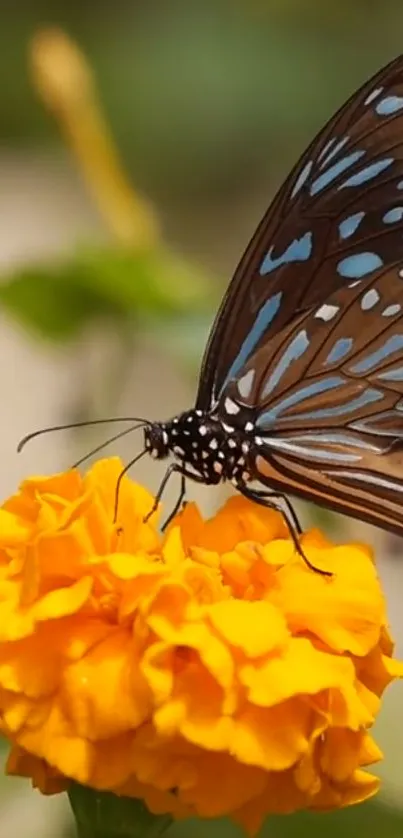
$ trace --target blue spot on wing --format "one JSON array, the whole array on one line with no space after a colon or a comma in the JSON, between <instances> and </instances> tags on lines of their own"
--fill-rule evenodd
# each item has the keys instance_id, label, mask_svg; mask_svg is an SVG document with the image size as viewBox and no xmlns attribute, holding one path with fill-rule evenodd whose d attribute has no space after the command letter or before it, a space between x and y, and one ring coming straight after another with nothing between
<instances>
[{"instance_id":1,"label":"blue spot on wing","mask_svg":"<svg viewBox=\"0 0 403 838\"><path fill-rule=\"evenodd\" d=\"M342 462L347 464L352 462L356 462L362 459L358 453L341 452L337 452L325 447L316 449L311 445L305 445L301 444L301 437L294 436L285 438L271 436L268 442L269 447L274 448L278 450L293 453L299 457L304 457L308 459L312 459L329 460L335 463Z\"/></svg>"},{"instance_id":2,"label":"blue spot on wing","mask_svg":"<svg viewBox=\"0 0 403 838\"><path fill-rule=\"evenodd\" d=\"M347 415L384 398L384 394L380 391L373 388L367 388L364 392L354 399L343 404L338 404L331 407L323 408L309 412L301 413L296 416L288 417L282 417L282 422L294 422L307 419L310 420L330 419L341 416Z\"/></svg>"},{"instance_id":3,"label":"blue spot on wing","mask_svg":"<svg viewBox=\"0 0 403 838\"><path fill-rule=\"evenodd\" d=\"M358 150L342 158L311 183L310 192L311 196L315 195L327 186L346 170L356 163L365 153L365 151Z\"/></svg>"},{"instance_id":4,"label":"blue spot on wing","mask_svg":"<svg viewBox=\"0 0 403 838\"><path fill-rule=\"evenodd\" d=\"M377 176L394 162L394 158L385 158L365 167L338 186L338 190L348 187L360 186L370 180Z\"/></svg>"},{"instance_id":5,"label":"blue spot on wing","mask_svg":"<svg viewBox=\"0 0 403 838\"><path fill-rule=\"evenodd\" d=\"M357 374L366 373L386 360L391 355L395 352L403 349L403 335L397 334L388 338L382 346L361 360L351 367L351 372Z\"/></svg>"},{"instance_id":6,"label":"blue spot on wing","mask_svg":"<svg viewBox=\"0 0 403 838\"><path fill-rule=\"evenodd\" d=\"M269 273L283 265L295 262L299 262L308 260L312 251L312 232L307 232L299 239L295 239L288 247L280 257L272 257L273 245L269 250L260 268L260 275L264 276L265 274Z\"/></svg>"},{"instance_id":7,"label":"blue spot on wing","mask_svg":"<svg viewBox=\"0 0 403 838\"><path fill-rule=\"evenodd\" d=\"M364 252L351 255L340 261L337 266L337 271L340 276L347 278L357 279L362 277L383 266L383 260L376 253L370 252Z\"/></svg>"},{"instance_id":8,"label":"blue spot on wing","mask_svg":"<svg viewBox=\"0 0 403 838\"><path fill-rule=\"evenodd\" d=\"M357 212L343 220L339 225L339 231L341 239L347 239L356 232L361 222L365 216L365 212Z\"/></svg>"},{"instance_id":9,"label":"blue spot on wing","mask_svg":"<svg viewBox=\"0 0 403 838\"><path fill-rule=\"evenodd\" d=\"M311 397L339 387L345 383L341 376L329 376L314 382L301 388L282 400L276 405L272 406L269 410L263 413L256 421L256 426L262 429L266 427L271 427L274 422L285 410L306 399ZM295 421L294 417L290 417L291 421Z\"/></svg>"},{"instance_id":10,"label":"blue spot on wing","mask_svg":"<svg viewBox=\"0 0 403 838\"><path fill-rule=\"evenodd\" d=\"M395 223L399 221L403 218L403 207L399 206L400 207L395 207L385 213L382 219L384 223L389 224Z\"/></svg>"},{"instance_id":11,"label":"blue spot on wing","mask_svg":"<svg viewBox=\"0 0 403 838\"><path fill-rule=\"evenodd\" d=\"M377 378L388 381L403 381L403 367L399 367L394 369L385 371L385 372L379 374Z\"/></svg>"},{"instance_id":12,"label":"blue spot on wing","mask_svg":"<svg viewBox=\"0 0 403 838\"><path fill-rule=\"evenodd\" d=\"M389 115L395 113L403 108L403 98L395 95L391 95L384 98L378 102L375 108L376 112L380 115Z\"/></svg>"},{"instance_id":13,"label":"blue spot on wing","mask_svg":"<svg viewBox=\"0 0 403 838\"><path fill-rule=\"evenodd\" d=\"M293 339L284 352L265 385L262 392L262 396L263 398L270 394L276 386L285 372L286 372L292 361L299 359L304 353L309 346L310 343L305 330L301 330Z\"/></svg>"},{"instance_id":14,"label":"blue spot on wing","mask_svg":"<svg viewBox=\"0 0 403 838\"><path fill-rule=\"evenodd\" d=\"M246 362L257 345L260 339L273 320L281 306L282 292L278 292L267 300L259 312L252 328L243 343L230 369L222 386L221 391L223 390L228 382L237 375Z\"/></svg>"},{"instance_id":15,"label":"blue spot on wing","mask_svg":"<svg viewBox=\"0 0 403 838\"><path fill-rule=\"evenodd\" d=\"M353 345L353 338L341 338L336 341L334 345L330 351L323 365L334 363L339 361L349 353Z\"/></svg>"},{"instance_id":16,"label":"blue spot on wing","mask_svg":"<svg viewBox=\"0 0 403 838\"><path fill-rule=\"evenodd\" d=\"M334 443L345 446L353 447L379 453L379 446L371 443L347 431L341 432L330 432L326 429L317 431L309 431L289 437L290 439L303 442L312 442L326 447L329 443ZM356 427L353 422L350 427Z\"/></svg>"}]
</instances>

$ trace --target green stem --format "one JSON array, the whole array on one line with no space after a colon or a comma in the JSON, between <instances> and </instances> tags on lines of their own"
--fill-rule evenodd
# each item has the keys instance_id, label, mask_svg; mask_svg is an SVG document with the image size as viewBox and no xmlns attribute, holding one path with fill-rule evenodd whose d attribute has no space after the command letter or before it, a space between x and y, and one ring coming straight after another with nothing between
<instances>
[{"instance_id":1,"label":"green stem","mask_svg":"<svg viewBox=\"0 0 403 838\"><path fill-rule=\"evenodd\" d=\"M142 800L118 796L109 792L101 792L73 783L69 790L69 799L75 818L78 838L158 838L172 823L171 815L154 815L150 813Z\"/></svg>"}]
</instances>

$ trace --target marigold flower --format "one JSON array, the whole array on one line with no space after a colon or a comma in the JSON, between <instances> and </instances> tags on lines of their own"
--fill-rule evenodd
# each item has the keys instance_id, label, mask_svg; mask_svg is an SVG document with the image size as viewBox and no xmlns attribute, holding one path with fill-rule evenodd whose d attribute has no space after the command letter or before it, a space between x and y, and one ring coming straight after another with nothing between
<instances>
[{"instance_id":1,"label":"marigold flower","mask_svg":"<svg viewBox=\"0 0 403 838\"><path fill-rule=\"evenodd\" d=\"M403 676L403 665L392 658L393 644L388 632L385 603L369 548L355 544L334 546L315 529L302 536L304 553L315 566L331 572L331 577L312 572L296 553L280 515L235 496L211 520L203 521L196 507L190 503L162 536L157 531L157 515L143 523L153 499L146 490L125 478L121 484L118 524L113 524L116 482L122 463L114 458L100 461L82 477L77 471L26 480L0 510L0 729L11 743L8 772L29 777L45 794L64 790L72 779L90 787L144 799L151 812L210 817L229 815L254 834L267 815L306 808L320 810L339 807L365 800L377 791L379 780L364 769L383 757L369 732L377 714L384 689L393 679Z\"/></svg>"}]
</instances>

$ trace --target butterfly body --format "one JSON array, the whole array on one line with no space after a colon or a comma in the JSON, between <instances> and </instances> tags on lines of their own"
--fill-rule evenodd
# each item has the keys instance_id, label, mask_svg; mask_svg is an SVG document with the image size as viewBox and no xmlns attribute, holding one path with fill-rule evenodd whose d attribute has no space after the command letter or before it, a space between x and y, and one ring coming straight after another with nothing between
<instances>
[{"instance_id":1,"label":"butterfly body","mask_svg":"<svg viewBox=\"0 0 403 838\"><path fill-rule=\"evenodd\" d=\"M221 408L218 404L208 414L197 408L183 413L166 422L148 423L144 430L144 450L154 458L161 460L171 456L176 460L168 467L153 506L147 518L155 510L170 477L175 471L182 476L181 491L178 500L165 525L172 519L180 507L185 495L185 478L207 485L214 485L228 481L246 497L260 504L278 509L285 518L296 547L308 565L313 569L300 548L298 536L301 531L298 520L290 503L284 496L282 481L277 482L266 458L265 462L268 479L269 492L252 489L249 485L252 481L261 479L258 464L264 442L257 432L255 413L246 405L227 397Z\"/></svg>"},{"instance_id":2,"label":"butterfly body","mask_svg":"<svg viewBox=\"0 0 403 838\"><path fill-rule=\"evenodd\" d=\"M403 55L379 72L350 98L313 141L274 199L245 252L224 297L209 338L202 365L195 408L165 424L153 424L146 432L146 448L159 458L172 454L176 460L166 474L158 498L173 470L182 474L182 497L185 477L211 485L228 479L247 497L270 506L287 505L289 524L297 524L285 495L290 493L403 535ZM157 434L160 444L151 444Z\"/></svg>"},{"instance_id":3,"label":"butterfly body","mask_svg":"<svg viewBox=\"0 0 403 838\"><path fill-rule=\"evenodd\" d=\"M255 426L249 419L237 427L225 417L220 419L217 415L204 413L195 409L183 413L164 423L153 423L144 430L145 447L155 459L164 459L169 456L173 456L177 463L177 470L194 480L210 485L230 480L240 490L252 479L254 460L256 456L258 445L256 441Z\"/></svg>"}]
</instances>

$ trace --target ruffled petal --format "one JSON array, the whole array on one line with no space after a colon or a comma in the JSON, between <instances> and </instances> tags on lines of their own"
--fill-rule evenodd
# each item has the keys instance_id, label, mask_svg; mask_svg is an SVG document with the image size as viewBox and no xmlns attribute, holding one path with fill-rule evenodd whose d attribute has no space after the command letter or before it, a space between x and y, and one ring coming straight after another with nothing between
<instances>
[{"instance_id":1,"label":"ruffled petal","mask_svg":"<svg viewBox=\"0 0 403 838\"><path fill-rule=\"evenodd\" d=\"M297 554L281 515L238 497L231 498L215 516L205 522L194 504L189 504L161 536L157 529L159 510L148 516L154 502L150 494L124 476L120 483L118 517L115 522L116 484L123 467L117 458L97 462L83 477L75 470L57 476L29 478L0 510L0 730L11 742L7 772L29 778L46 795L64 790L72 779L92 788L143 798L152 812L205 817L228 815L254 835L268 814L339 808L375 795L380 782L364 769L383 758L370 733L388 683L403 676L403 664L393 659L393 642L388 631L384 600L370 550L360 545L333 546L317 529L302 536L303 549L314 567L332 572L330 577L310 570Z\"/></svg>"}]
</instances>

